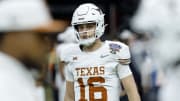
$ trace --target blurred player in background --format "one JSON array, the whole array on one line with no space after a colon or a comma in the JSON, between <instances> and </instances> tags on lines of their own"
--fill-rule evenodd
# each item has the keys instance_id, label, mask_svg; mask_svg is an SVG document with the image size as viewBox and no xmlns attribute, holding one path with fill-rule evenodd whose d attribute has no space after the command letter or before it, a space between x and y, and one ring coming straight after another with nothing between
<instances>
[{"instance_id":1,"label":"blurred player in background","mask_svg":"<svg viewBox=\"0 0 180 101\"><path fill-rule=\"evenodd\" d=\"M156 60L159 64L161 68L165 71L165 76L163 81L164 81L159 93L159 101L179 101L180 96L178 92L180 89L179 87L180 83L179 76L180 78L180 47L179 43L180 39L180 33L179 35L180 29L180 1L178 0L142 0L142 1L141 5L137 14L132 21L132 25L137 29L142 31L146 31L148 33L152 33L154 34L154 38L152 42L152 48L154 51L154 56Z\"/></svg>"},{"instance_id":2,"label":"blurred player in background","mask_svg":"<svg viewBox=\"0 0 180 101\"><path fill-rule=\"evenodd\" d=\"M3 101L42 101L42 98L38 98L36 86L36 82L35 77L36 75L31 72L32 70L41 71L43 66L47 64L47 56L51 45L54 41L54 37L58 34L54 34L61 28L58 28L52 24L53 22L49 13L47 7L43 1L44 0L24 0L26 1L18 0L1 0L0 3L0 46L0 84L0 100Z\"/></svg>"},{"instance_id":3,"label":"blurred player in background","mask_svg":"<svg viewBox=\"0 0 180 101\"><path fill-rule=\"evenodd\" d=\"M67 48L61 56L67 64L65 68L66 70L66 88L65 101L119 101L119 96L121 91L120 87L121 82L127 94L130 101L140 101L140 99L135 82L130 69L129 68L130 59L129 48L124 44L119 42L109 41L101 42L100 38L104 33L105 28L104 21L104 15L102 11L98 7L93 4L87 3L88 4L83 4L78 7L75 11L72 18L72 26L74 27L79 44L72 45Z\"/></svg>"}]
</instances>

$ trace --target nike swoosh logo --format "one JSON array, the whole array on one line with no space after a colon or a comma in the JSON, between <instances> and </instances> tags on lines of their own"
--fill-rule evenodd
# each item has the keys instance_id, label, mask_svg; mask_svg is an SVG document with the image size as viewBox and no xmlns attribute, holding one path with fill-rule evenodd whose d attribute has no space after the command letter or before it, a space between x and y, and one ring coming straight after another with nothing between
<instances>
[{"instance_id":1,"label":"nike swoosh logo","mask_svg":"<svg viewBox=\"0 0 180 101\"><path fill-rule=\"evenodd\" d=\"M110 55L108 54L106 55L102 55L99 57L104 58Z\"/></svg>"}]
</instances>

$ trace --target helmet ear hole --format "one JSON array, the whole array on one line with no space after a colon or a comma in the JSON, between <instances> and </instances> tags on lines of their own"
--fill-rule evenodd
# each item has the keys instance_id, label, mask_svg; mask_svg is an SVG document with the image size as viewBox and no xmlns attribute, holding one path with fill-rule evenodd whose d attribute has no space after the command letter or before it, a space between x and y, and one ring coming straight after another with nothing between
<instances>
[{"instance_id":1,"label":"helmet ear hole","mask_svg":"<svg viewBox=\"0 0 180 101\"><path fill-rule=\"evenodd\" d=\"M76 32L76 36L78 40L80 40L79 36Z\"/></svg>"},{"instance_id":2,"label":"helmet ear hole","mask_svg":"<svg viewBox=\"0 0 180 101\"><path fill-rule=\"evenodd\" d=\"M80 39L78 38L80 37L76 36L78 40Z\"/></svg>"},{"instance_id":3,"label":"helmet ear hole","mask_svg":"<svg viewBox=\"0 0 180 101\"><path fill-rule=\"evenodd\" d=\"M98 26L98 23L96 23L96 26Z\"/></svg>"}]
</instances>

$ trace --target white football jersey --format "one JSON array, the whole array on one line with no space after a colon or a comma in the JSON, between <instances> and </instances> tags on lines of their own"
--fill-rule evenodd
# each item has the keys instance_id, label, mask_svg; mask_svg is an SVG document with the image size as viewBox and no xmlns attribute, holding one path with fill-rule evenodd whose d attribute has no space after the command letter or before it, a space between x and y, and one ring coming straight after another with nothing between
<instances>
[{"instance_id":1,"label":"white football jersey","mask_svg":"<svg viewBox=\"0 0 180 101\"><path fill-rule=\"evenodd\" d=\"M124 44L119 42L109 41L105 41L101 47L95 51L91 52L82 52L78 44L74 45L72 45L64 51L62 52L65 52L61 54L62 59L68 63L66 67L66 80L69 81L74 81L75 101L119 101L119 98L121 89L120 83L120 79L124 78L132 74L129 68L130 58L129 47Z\"/></svg>"},{"instance_id":2,"label":"white football jersey","mask_svg":"<svg viewBox=\"0 0 180 101\"><path fill-rule=\"evenodd\" d=\"M0 101L40 101L37 99L39 99L37 95L37 89L35 85L35 81L30 71L26 69L26 67L18 61L12 57L0 52L0 62L1 60L0 67Z\"/></svg>"}]
</instances>

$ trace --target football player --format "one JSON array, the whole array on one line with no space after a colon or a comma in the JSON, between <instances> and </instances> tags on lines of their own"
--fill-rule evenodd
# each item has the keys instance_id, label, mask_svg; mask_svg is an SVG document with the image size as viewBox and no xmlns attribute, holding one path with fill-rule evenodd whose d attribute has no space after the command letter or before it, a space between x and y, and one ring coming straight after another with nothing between
<instances>
[{"instance_id":1,"label":"football player","mask_svg":"<svg viewBox=\"0 0 180 101\"><path fill-rule=\"evenodd\" d=\"M42 65L47 64L47 56L49 52L50 45L54 42L54 38L57 34L53 32L59 31L55 29L61 29L57 26L53 26L55 25L50 23L55 22L53 21L47 9L46 3L42 0L0 0L0 15L1 13L0 20L0 62L1 60L0 67L0 100L3 101L40 101L44 99L41 96L41 89L36 89L36 80L35 76L37 76L36 73L32 73L32 70L39 71L43 70Z\"/></svg>"},{"instance_id":2,"label":"football player","mask_svg":"<svg viewBox=\"0 0 180 101\"><path fill-rule=\"evenodd\" d=\"M140 101L140 99L135 82L130 69L129 68L130 58L129 47L124 44L120 42L108 41L103 42L99 39L104 33L105 28L104 19L104 15L102 11L95 5L90 3L86 3L79 6L75 11L72 18L72 25L75 29L75 33L79 42L79 44L72 45L68 47L64 48L64 53L61 53L61 59L66 62L66 88L65 101L119 101L120 92L121 85L120 87L121 82L127 94L130 101Z\"/></svg>"}]
</instances>

